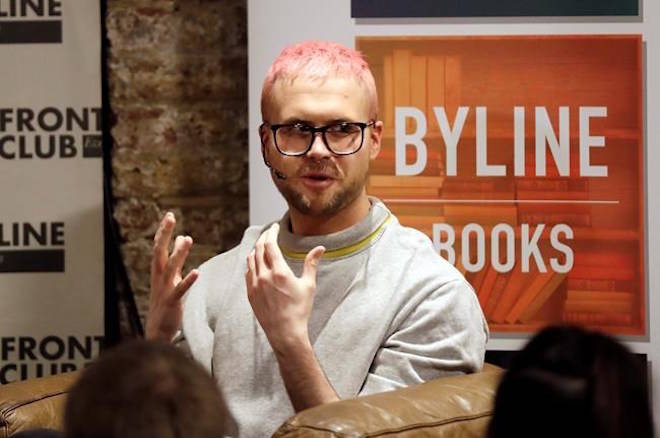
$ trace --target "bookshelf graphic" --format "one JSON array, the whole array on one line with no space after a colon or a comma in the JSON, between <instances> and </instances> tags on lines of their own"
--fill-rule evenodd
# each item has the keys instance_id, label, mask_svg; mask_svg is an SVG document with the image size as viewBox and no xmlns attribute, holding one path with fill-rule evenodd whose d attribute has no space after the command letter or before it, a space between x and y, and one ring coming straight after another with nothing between
<instances>
[{"instance_id":1,"label":"bookshelf graphic","mask_svg":"<svg viewBox=\"0 0 660 438\"><path fill-rule=\"evenodd\" d=\"M364 53L374 73L379 96L379 115L385 124L382 151L371 167L367 192L382 199L404 224L418 229L431 238L441 254L456 265L473 286L493 333L531 333L550 323L571 322L619 335L642 336L647 335L645 273L642 78L642 41L640 35L582 35L574 36L421 37L357 37L355 46Z\"/></svg>"}]
</instances>

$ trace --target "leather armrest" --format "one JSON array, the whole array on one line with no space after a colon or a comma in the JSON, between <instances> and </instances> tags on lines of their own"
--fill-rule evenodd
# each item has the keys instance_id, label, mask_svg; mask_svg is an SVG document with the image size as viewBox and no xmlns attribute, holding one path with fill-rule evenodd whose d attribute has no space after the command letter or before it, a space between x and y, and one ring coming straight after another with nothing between
<instances>
[{"instance_id":1,"label":"leather armrest","mask_svg":"<svg viewBox=\"0 0 660 438\"><path fill-rule=\"evenodd\" d=\"M16 433L21 431L38 428L47 428L61 430L62 426L63 414L67 391L80 373L73 372L48 377L31 379L0 386L0 438L7 438Z\"/></svg>"},{"instance_id":2,"label":"leather armrest","mask_svg":"<svg viewBox=\"0 0 660 438\"><path fill-rule=\"evenodd\" d=\"M491 417L495 393L503 370L492 365L488 365L479 373L446 377L398 390L327 404L303 411L287 420L274 434L272 438L361 436L378 437L382 436L419 437L424 436L462 438L469 437L480 438L484 436Z\"/></svg>"}]
</instances>

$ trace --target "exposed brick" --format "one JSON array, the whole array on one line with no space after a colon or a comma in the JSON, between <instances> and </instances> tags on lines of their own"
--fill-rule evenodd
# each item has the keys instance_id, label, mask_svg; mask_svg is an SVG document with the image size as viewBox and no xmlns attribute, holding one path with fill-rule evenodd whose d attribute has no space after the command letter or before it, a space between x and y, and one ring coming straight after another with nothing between
<instances>
[{"instance_id":1,"label":"exposed brick","mask_svg":"<svg viewBox=\"0 0 660 438\"><path fill-rule=\"evenodd\" d=\"M210 209L203 209L199 208L191 209L182 208L182 214L184 218L183 226L185 233L191 235L196 242L202 244L215 248L215 252L219 252L223 248L227 248L236 244L231 237L236 235L235 229L244 226L245 218L241 211L237 211L227 204Z\"/></svg>"},{"instance_id":2,"label":"exposed brick","mask_svg":"<svg viewBox=\"0 0 660 438\"><path fill-rule=\"evenodd\" d=\"M141 161L139 156L119 153L113 162L114 182L114 194L121 197L138 196L149 198L155 198L161 196L207 194L247 194L246 185L243 179L247 175L243 160L230 158L224 159L219 157L210 161L207 157L190 154L184 154L171 157L167 159L149 159Z\"/></svg>"},{"instance_id":3,"label":"exposed brick","mask_svg":"<svg viewBox=\"0 0 660 438\"><path fill-rule=\"evenodd\" d=\"M221 49L224 57L245 57L247 52L246 11L246 1L216 1L180 0L175 2L156 2L152 5L143 4L133 5L123 2L109 1L107 18L108 36L114 48L139 52L146 50L192 52L214 51L218 55L217 49Z\"/></svg>"},{"instance_id":4,"label":"exposed brick","mask_svg":"<svg viewBox=\"0 0 660 438\"><path fill-rule=\"evenodd\" d=\"M149 290L149 275L151 259L152 243L150 240L142 238L123 244L121 248L124 261L127 268L127 272L132 288L134 292L139 289Z\"/></svg>"},{"instance_id":5,"label":"exposed brick","mask_svg":"<svg viewBox=\"0 0 660 438\"><path fill-rule=\"evenodd\" d=\"M153 236L164 213L173 210L177 219L176 234L190 234L195 241L184 272L238 243L248 220L247 73L247 16L245 0L108 0L106 26L110 47L107 65L111 108L114 120L111 133L113 139L112 184L115 206L114 215L123 241L121 250L138 310L143 322L148 308L149 276ZM128 324L123 320L122 331L127 330Z\"/></svg>"},{"instance_id":6,"label":"exposed brick","mask_svg":"<svg viewBox=\"0 0 660 438\"><path fill-rule=\"evenodd\" d=\"M121 237L126 241L133 241L142 238L152 239L156 232L159 223L165 212L161 210L156 202L139 198L128 198L126 199L120 199L116 202L114 210L114 217L118 224Z\"/></svg>"},{"instance_id":7,"label":"exposed brick","mask_svg":"<svg viewBox=\"0 0 660 438\"><path fill-rule=\"evenodd\" d=\"M179 2L182 18L182 31L180 35L178 48L183 51L192 50L214 50L221 49L224 57L246 57L247 49L247 15L246 2L234 0L216 1L191 0Z\"/></svg>"},{"instance_id":8,"label":"exposed brick","mask_svg":"<svg viewBox=\"0 0 660 438\"><path fill-rule=\"evenodd\" d=\"M112 49L137 51L152 50L167 50L172 51L176 50L178 33L176 29L181 28L181 17L174 13L173 5L162 4L160 8L155 5L147 8L143 8L122 4L114 5L114 1L110 0L108 4L108 10L106 18L107 34Z\"/></svg>"},{"instance_id":9,"label":"exposed brick","mask_svg":"<svg viewBox=\"0 0 660 438\"><path fill-rule=\"evenodd\" d=\"M189 146L200 150L196 153L207 153L211 156L220 152L233 153L237 156L247 156L247 108L244 102L237 103L231 101L223 103L215 103L211 105L198 105L194 107L174 104L151 104L126 106L119 103L113 104L113 108L116 113L117 124L111 130L116 150L127 148L148 151L165 156L180 151L182 146Z\"/></svg>"},{"instance_id":10,"label":"exposed brick","mask_svg":"<svg viewBox=\"0 0 660 438\"><path fill-rule=\"evenodd\" d=\"M110 80L112 84L111 93L113 99L131 101L187 100L196 101L216 101L220 99L245 99L247 92L245 77L247 72L246 58L242 57L230 58L218 55L213 59L208 56L166 52L153 53L148 56L131 56L125 52L114 55L110 62Z\"/></svg>"}]
</instances>

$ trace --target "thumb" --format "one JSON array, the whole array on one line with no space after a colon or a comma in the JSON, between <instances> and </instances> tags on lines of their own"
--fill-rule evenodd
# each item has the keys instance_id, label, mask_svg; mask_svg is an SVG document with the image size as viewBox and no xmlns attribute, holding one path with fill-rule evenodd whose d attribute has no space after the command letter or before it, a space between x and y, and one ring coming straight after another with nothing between
<instances>
[{"instance_id":1,"label":"thumb","mask_svg":"<svg viewBox=\"0 0 660 438\"><path fill-rule=\"evenodd\" d=\"M317 246L310 251L305 257L304 266L303 270L302 277L315 282L317 267L321 258L325 251L325 248L322 246Z\"/></svg>"}]
</instances>

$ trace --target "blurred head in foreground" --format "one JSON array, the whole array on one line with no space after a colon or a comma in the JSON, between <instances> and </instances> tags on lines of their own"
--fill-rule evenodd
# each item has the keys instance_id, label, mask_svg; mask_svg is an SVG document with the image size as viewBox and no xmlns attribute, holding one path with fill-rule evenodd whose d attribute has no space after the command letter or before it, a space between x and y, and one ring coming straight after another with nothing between
<instances>
[{"instance_id":1,"label":"blurred head in foreground","mask_svg":"<svg viewBox=\"0 0 660 438\"><path fill-rule=\"evenodd\" d=\"M116 438L123 437L194 438L219 437L223 428L223 401L215 382L205 369L174 347L168 344L143 341L135 341L120 346L102 355L84 371L69 393L65 413L65 436L69 438Z\"/></svg>"},{"instance_id":2,"label":"blurred head in foreground","mask_svg":"<svg viewBox=\"0 0 660 438\"><path fill-rule=\"evenodd\" d=\"M628 349L609 336L577 327L564 326L546 328L540 332L516 355L501 382L496 397L494 415L489 428L488 438L548 437L611 438L628 437L645 438L653 436L653 426L645 367Z\"/></svg>"}]
</instances>

